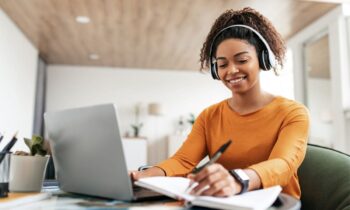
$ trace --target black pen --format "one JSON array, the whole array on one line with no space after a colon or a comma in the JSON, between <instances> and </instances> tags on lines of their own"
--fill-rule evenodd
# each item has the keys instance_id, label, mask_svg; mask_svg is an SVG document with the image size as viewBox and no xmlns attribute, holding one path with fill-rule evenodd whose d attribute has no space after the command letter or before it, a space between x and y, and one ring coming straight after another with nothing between
<instances>
[{"instance_id":1,"label":"black pen","mask_svg":"<svg viewBox=\"0 0 350 210\"><path fill-rule=\"evenodd\" d=\"M195 174L199 173L202 169L216 162L226 150L232 142L232 141L230 138L226 143L221 146L214 154L212 158L206 163L201 166L201 167L193 169L191 173ZM185 189L186 193L191 187L193 183L190 183L190 184L186 190Z\"/></svg>"},{"instance_id":2,"label":"black pen","mask_svg":"<svg viewBox=\"0 0 350 210\"><path fill-rule=\"evenodd\" d=\"M3 134L0 133L0 144L1 142L2 141L4 137Z\"/></svg>"},{"instance_id":3,"label":"black pen","mask_svg":"<svg viewBox=\"0 0 350 210\"><path fill-rule=\"evenodd\" d=\"M7 145L2 149L1 153L8 153L17 141L17 131L15 134ZM0 157L0 163L2 162L5 156L5 155L1 156Z\"/></svg>"},{"instance_id":4,"label":"black pen","mask_svg":"<svg viewBox=\"0 0 350 210\"><path fill-rule=\"evenodd\" d=\"M19 132L16 132L8 144L3 148L2 152L9 152L14 145L17 141L17 133Z\"/></svg>"},{"instance_id":5,"label":"black pen","mask_svg":"<svg viewBox=\"0 0 350 210\"><path fill-rule=\"evenodd\" d=\"M231 143L232 141L231 139L229 140L224 144L215 152L213 156L208 162L204 164L200 167L199 168L195 168L191 173L194 173L195 174L199 172L204 168L214 163L218 160L228 147Z\"/></svg>"}]
</instances>

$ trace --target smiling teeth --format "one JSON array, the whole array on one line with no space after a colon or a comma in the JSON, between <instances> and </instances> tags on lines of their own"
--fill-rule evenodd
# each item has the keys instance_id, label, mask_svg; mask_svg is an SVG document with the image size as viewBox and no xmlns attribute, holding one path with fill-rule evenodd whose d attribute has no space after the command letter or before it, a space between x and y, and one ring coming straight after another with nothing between
<instances>
[{"instance_id":1,"label":"smiling teeth","mask_svg":"<svg viewBox=\"0 0 350 210\"><path fill-rule=\"evenodd\" d=\"M244 78L243 77L238 79L232 80L228 81L233 84L236 83L237 83L243 80Z\"/></svg>"}]
</instances>

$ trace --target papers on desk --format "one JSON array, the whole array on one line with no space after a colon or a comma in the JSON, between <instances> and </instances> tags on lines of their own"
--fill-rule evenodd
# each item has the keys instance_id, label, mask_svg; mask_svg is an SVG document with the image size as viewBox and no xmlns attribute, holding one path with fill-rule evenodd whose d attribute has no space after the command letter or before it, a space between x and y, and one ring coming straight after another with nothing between
<instances>
[{"instance_id":1,"label":"papers on desk","mask_svg":"<svg viewBox=\"0 0 350 210\"><path fill-rule=\"evenodd\" d=\"M40 192L42 193L10 193L8 194L9 196L5 198L0 198L0 210L5 209L7 209L34 202L50 198L52 194L48 193L44 193Z\"/></svg>"},{"instance_id":2,"label":"papers on desk","mask_svg":"<svg viewBox=\"0 0 350 210\"><path fill-rule=\"evenodd\" d=\"M239 195L227 197L198 196L194 196L185 192L191 180L181 177L150 177L146 178L143 178L134 183L137 185L155 191L176 199L181 199L186 200L188 204L198 206L208 207L218 209L226 209L249 210L263 210L269 208L277 198L281 191L281 186L276 186L264 189L252 191Z\"/></svg>"}]
</instances>

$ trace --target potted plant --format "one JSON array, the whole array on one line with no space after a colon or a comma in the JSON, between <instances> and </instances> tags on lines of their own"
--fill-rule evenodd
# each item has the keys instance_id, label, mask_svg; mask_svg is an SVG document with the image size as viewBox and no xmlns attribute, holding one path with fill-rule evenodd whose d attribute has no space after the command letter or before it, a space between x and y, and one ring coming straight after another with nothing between
<instances>
[{"instance_id":1,"label":"potted plant","mask_svg":"<svg viewBox=\"0 0 350 210\"><path fill-rule=\"evenodd\" d=\"M135 111L135 123L131 125L133 132L133 137L139 137L141 128L142 128L143 124L144 123L140 123L139 121L141 110L141 104L136 104L134 111Z\"/></svg>"},{"instance_id":2,"label":"potted plant","mask_svg":"<svg viewBox=\"0 0 350 210\"><path fill-rule=\"evenodd\" d=\"M24 138L25 144L29 147L30 153L19 151L12 154L10 159L9 190L13 192L36 192L41 191L42 184L44 177L49 157L45 148L44 144L44 140L41 136L33 135L31 139Z\"/></svg>"},{"instance_id":3,"label":"potted plant","mask_svg":"<svg viewBox=\"0 0 350 210\"><path fill-rule=\"evenodd\" d=\"M138 136L139 138L141 127L142 129L143 123L139 123L137 124L132 124L131 126L133 130L133 136L137 138Z\"/></svg>"}]
</instances>

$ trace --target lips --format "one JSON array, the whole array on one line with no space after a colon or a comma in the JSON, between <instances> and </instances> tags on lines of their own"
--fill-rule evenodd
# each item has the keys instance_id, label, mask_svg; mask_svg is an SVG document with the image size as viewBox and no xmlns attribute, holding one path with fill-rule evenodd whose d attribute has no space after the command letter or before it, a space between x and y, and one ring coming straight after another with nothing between
<instances>
[{"instance_id":1,"label":"lips","mask_svg":"<svg viewBox=\"0 0 350 210\"><path fill-rule=\"evenodd\" d=\"M246 80L247 78L247 76L237 76L239 77L235 77L231 79L227 79L226 81L231 84L237 84L241 82L242 81Z\"/></svg>"}]
</instances>

